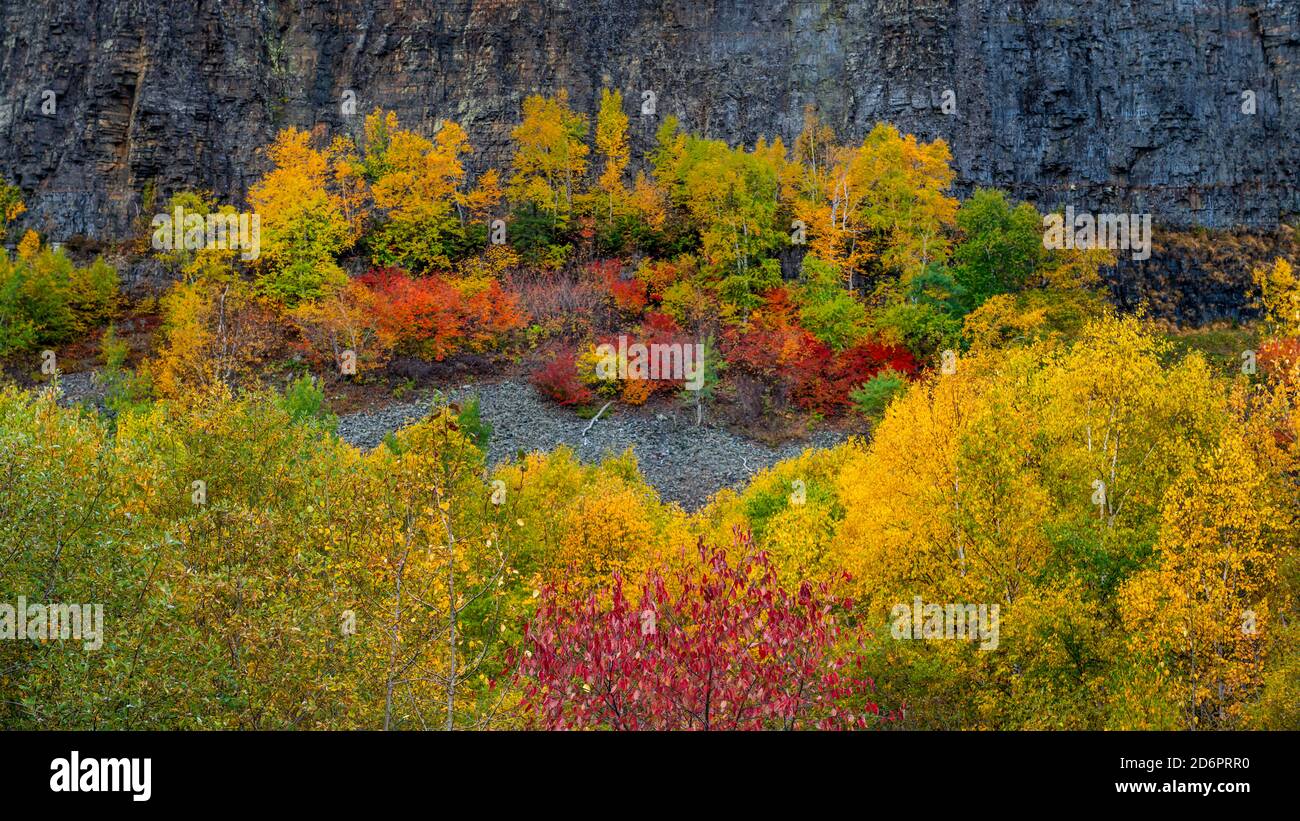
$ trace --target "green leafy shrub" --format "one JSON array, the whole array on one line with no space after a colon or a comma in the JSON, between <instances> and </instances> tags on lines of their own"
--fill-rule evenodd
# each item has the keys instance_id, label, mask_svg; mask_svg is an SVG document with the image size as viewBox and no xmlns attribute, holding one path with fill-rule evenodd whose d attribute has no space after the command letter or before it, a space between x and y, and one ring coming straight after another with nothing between
<instances>
[{"instance_id":1,"label":"green leafy shrub","mask_svg":"<svg viewBox=\"0 0 1300 821\"><path fill-rule=\"evenodd\" d=\"M29 234L31 241L25 240L19 254L13 257L0 250L0 357L27 350L37 345L61 343L109 319L116 313L119 300L117 271L101 259L84 268L77 268L62 250L37 249L34 234Z\"/></svg>"},{"instance_id":2,"label":"green leafy shrub","mask_svg":"<svg viewBox=\"0 0 1300 821\"><path fill-rule=\"evenodd\" d=\"M1025 287L1046 261L1047 253L1042 244L1042 218L1033 206L1023 203L1013 207L1003 192L998 190L979 189L958 210L956 220L964 238L955 248L953 256L955 281L962 287L966 310L974 309L992 295L1020 290Z\"/></svg>"},{"instance_id":3,"label":"green leafy shrub","mask_svg":"<svg viewBox=\"0 0 1300 821\"><path fill-rule=\"evenodd\" d=\"M888 368L881 371L849 394L856 410L869 419L877 420L882 417L886 408L894 396L905 389L908 381L906 375L898 371Z\"/></svg>"},{"instance_id":4,"label":"green leafy shrub","mask_svg":"<svg viewBox=\"0 0 1300 821\"><path fill-rule=\"evenodd\" d=\"M280 406L294 423L305 423L331 431L337 427L337 418L328 411L324 392L316 380L311 375L302 375L289 384L280 400Z\"/></svg>"},{"instance_id":5,"label":"green leafy shrub","mask_svg":"<svg viewBox=\"0 0 1300 821\"><path fill-rule=\"evenodd\" d=\"M460 404L460 408L457 418L457 422L464 434L481 450L485 450L493 429L491 424L482 419L479 401L477 397L471 397Z\"/></svg>"},{"instance_id":6,"label":"green leafy shrub","mask_svg":"<svg viewBox=\"0 0 1300 821\"><path fill-rule=\"evenodd\" d=\"M105 387L105 404L110 412L110 417L115 418L127 412L140 411L149 403L152 392L152 384L147 368L137 371L126 368L126 364L130 349L126 341L117 336L115 325L109 324L101 338L100 348L103 365L99 378Z\"/></svg>"}]
</instances>

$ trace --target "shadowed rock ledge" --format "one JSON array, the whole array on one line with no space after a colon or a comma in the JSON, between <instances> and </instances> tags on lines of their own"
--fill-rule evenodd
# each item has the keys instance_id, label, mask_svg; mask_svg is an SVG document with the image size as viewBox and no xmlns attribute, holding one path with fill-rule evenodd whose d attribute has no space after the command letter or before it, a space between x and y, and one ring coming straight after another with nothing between
<instances>
[{"instance_id":1,"label":"shadowed rock ledge","mask_svg":"<svg viewBox=\"0 0 1300 821\"><path fill-rule=\"evenodd\" d=\"M76 235L109 240L125 233L148 183L164 196L180 188L204 187L237 202L265 165L257 152L283 125L360 129L361 115L377 106L395 110L404 122L431 127L442 117L460 120L481 150L475 162L502 164L523 96L566 86L576 106L591 112L603 84L623 88L631 106L645 90L656 93L658 115L676 114L689 128L734 141L798 133L803 106L814 103L841 133L858 138L878 119L952 143L961 186L998 185L1045 208L1066 203L1102 210L1151 211L1157 224L1271 227L1300 210L1300 5L1291 0L1221 3L1180 0L1118 3L1113 0L924 0L692 2L677 0L601 0L526 3L472 0L450 2L203 0L178 6L125 0L3 3L0 26L0 172L16 180L30 200L30 222L60 241ZM633 117L635 149L645 149L659 119ZM347 89L356 92L357 117L345 118L339 105ZM1255 92L1256 114L1243 114L1241 93ZM945 89L955 92L956 115L941 111ZM55 93L56 113L41 113L45 91Z\"/></svg>"}]
</instances>

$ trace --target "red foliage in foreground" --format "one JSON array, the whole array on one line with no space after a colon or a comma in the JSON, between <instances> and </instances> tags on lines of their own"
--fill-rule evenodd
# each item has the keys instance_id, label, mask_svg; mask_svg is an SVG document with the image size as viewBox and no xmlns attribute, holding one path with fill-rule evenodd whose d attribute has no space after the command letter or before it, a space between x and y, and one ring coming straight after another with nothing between
<instances>
[{"instance_id":1,"label":"red foliage in foreground","mask_svg":"<svg viewBox=\"0 0 1300 821\"><path fill-rule=\"evenodd\" d=\"M846 729L870 727L891 719L870 698L873 683L850 674L850 658L833 653L842 633L832 612L837 602L805 582L796 596L777 585L774 568L765 553L752 553L749 535L737 530L736 553L744 557L733 567L722 550L707 551L701 540L697 569L676 574L672 585L657 571L648 572L640 602L634 608L625 596L621 578L615 576L610 600L593 595L577 604L550 588L527 631L517 673L525 694L521 708L533 723L549 730L594 728L671 730Z\"/></svg>"}]
</instances>

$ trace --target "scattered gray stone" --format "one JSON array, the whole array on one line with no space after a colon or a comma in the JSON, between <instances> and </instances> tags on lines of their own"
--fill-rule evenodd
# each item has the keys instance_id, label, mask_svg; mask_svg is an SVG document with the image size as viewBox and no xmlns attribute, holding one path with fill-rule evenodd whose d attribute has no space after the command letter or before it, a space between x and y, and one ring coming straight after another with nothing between
<instances>
[{"instance_id":1,"label":"scattered gray stone","mask_svg":"<svg viewBox=\"0 0 1300 821\"><path fill-rule=\"evenodd\" d=\"M665 501L676 502L690 512L701 507L721 488L743 486L753 474L810 447L829 447L844 441L843 433L819 430L803 442L791 442L775 448L708 423L696 427L693 408L645 413L613 405L583 434L590 420L541 398L529 384L510 381L459 386L446 395L436 391L417 400L340 416L337 432L341 439L364 450L380 445L388 434L426 417L433 407L477 396L482 419L493 427L487 456L491 466L513 458L520 452L549 451L566 444L585 462L594 463L632 447L644 477ZM61 405L82 403L103 408L104 388L93 371L60 375L59 383Z\"/></svg>"},{"instance_id":2,"label":"scattered gray stone","mask_svg":"<svg viewBox=\"0 0 1300 821\"><path fill-rule=\"evenodd\" d=\"M828 447L843 441L844 435L830 430L813 434L807 442L790 442L777 449L711 425L694 426L694 410L647 415L611 406L584 437L582 433L589 420L542 399L529 384L511 381L461 387L445 397L431 396L420 400L340 417L337 434L346 441L365 450L380 444L388 433L422 418L436 405L478 396L482 419L493 426L487 457L492 466L514 457L520 451L547 451L568 444L584 462L596 462L632 447L644 476L665 501L677 502L686 510L697 510L720 488L742 486L753 474L781 460L798 455L807 447Z\"/></svg>"},{"instance_id":3,"label":"scattered gray stone","mask_svg":"<svg viewBox=\"0 0 1300 821\"><path fill-rule=\"evenodd\" d=\"M102 406L105 393L105 386L98 380L98 372L93 370L74 373L60 374L58 378L58 388L59 392L58 403L65 406L70 406L81 403L94 406Z\"/></svg>"}]
</instances>

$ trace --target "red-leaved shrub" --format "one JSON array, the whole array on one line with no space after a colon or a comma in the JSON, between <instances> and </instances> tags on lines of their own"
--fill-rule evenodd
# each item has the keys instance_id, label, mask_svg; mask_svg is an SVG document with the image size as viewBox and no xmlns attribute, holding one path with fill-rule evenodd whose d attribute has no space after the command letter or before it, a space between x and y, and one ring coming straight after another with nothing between
<instances>
[{"instance_id":1,"label":"red-leaved shrub","mask_svg":"<svg viewBox=\"0 0 1300 821\"><path fill-rule=\"evenodd\" d=\"M796 595L782 588L766 552L755 553L748 534L737 530L734 566L722 550L707 551L701 539L694 568L675 573L671 584L661 571L648 572L637 604L627 599L621 578L615 574L611 591L575 602L561 590L548 588L527 631L516 674L523 691L521 710L527 721L546 729L688 730L864 729L892 720L871 697L874 682L854 672L862 667L859 655L839 651L843 634L834 612L841 603L829 596L826 587L804 583Z\"/></svg>"},{"instance_id":2,"label":"red-leaved shrub","mask_svg":"<svg viewBox=\"0 0 1300 821\"><path fill-rule=\"evenodd\" d=\"M531 378L537 389L546 396L561 405L582 405L591 402L594 397L593 392L579 379L575 353L571 350L558 352L546 363L533 372Z\"/></svg>"},{"instance_id":3,"label":"red-leaved shrub","mask_svg":"<svg viewBox=\"0 0 1300 821\"><path fill-rule=\"evenodd\" d=\"M524 325L525 317L516 297L503 291L497 282L452 281L435 275L416 279L398 268L390 267L372 270L358 280L377 294L375 323L391 335L403 352L440 360L461 350L482 351L499 342L503 335Z\"/></svg>"},{"instance_id":4,"label":"red-leaved shrub","mask_svg":"<svg viewBox=\"0 0 1300 821\"><path fill-rule=\"evenodd\" d=\"M546 331L574 338L585 336L593 330L595 321L606 313L607 297L602 285L576 273L561 272L556 274L534 275L524 274L513 276L507 285L507 292L515 295L527 315Z\"/></svg>"},{"instance_id":5,"label":"red-leaved shrub","mask_svg":"<svg viewBox=\"0 0 1300 821\"><path fill-rule=\"evenodd\" d=\"M836 355L822 343L814 341L792 371L796 381L791 391L793 401L806 410L829 414L841 413L851 407L850 393L882 370L891 369L912 377L920 369L911 353L907 349L874 341L862 341Z\"/></svg>"},{"instance_id":6,"label":"red-leaved shrub","mask_svg":"<svg viewBox=\"0 0 1300 821\"><path fill-rule=\"evenodd\" d=\"M778 403L790 402L807 411L831 415L843 412L852 406L851 391L887 367L911 375L918 371L918 365L907 349L874 341L863 341L837 354L800 325L785 288L775 288L767 294L763 308L755 312L745 326L729 329L723 336L723 354L733 372L765 387L771 398Z\"/></svg>"},{"instance_id":7,"label":"red-leaved shrub","mask_svg":"<svg viewBox=\"0 0 1300 821\"><path fill-rule=\"evenodd\" d=\"M589 269L597 280L604 283L616 308L620 311L632 316L639 316L648 304L648 291L646 283L636 278L622 279L621 274L622 264L618 259L596 261L590 264Z\"/></svg>"},{"instance_id":8,"label":"red-leaved shrub","mask_svg":"<svg viewBox=\"0 0 1300 821\"><path fill-rule=\"evenodd\" d=\"M1261 345L1257 356L1259 369L1269 381L1290 388L1300 387L1300 338L1290 337L1277 337L1266 341Z\"/></svg>"}]
</instances>

